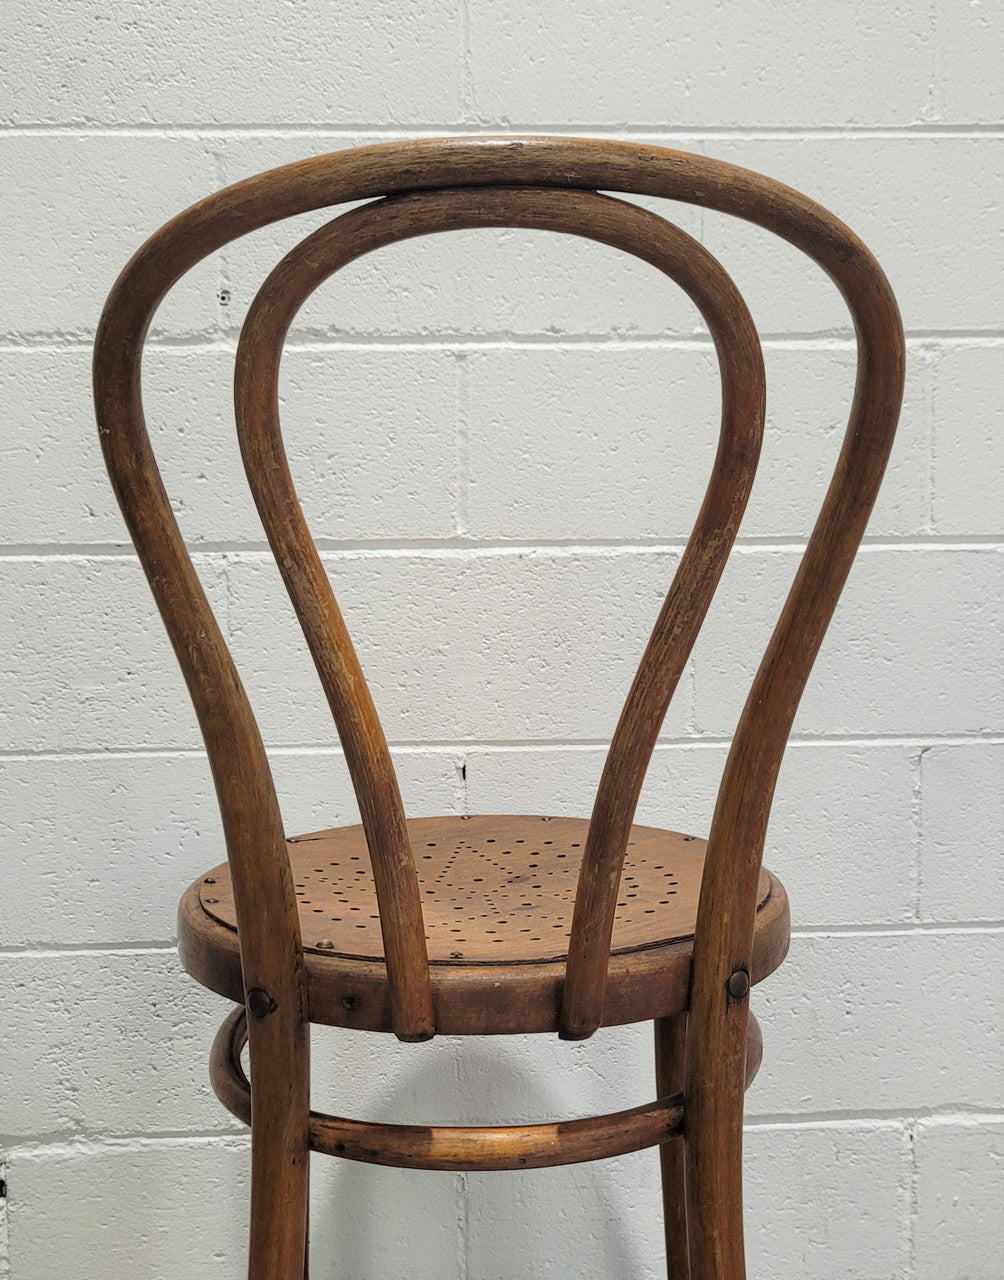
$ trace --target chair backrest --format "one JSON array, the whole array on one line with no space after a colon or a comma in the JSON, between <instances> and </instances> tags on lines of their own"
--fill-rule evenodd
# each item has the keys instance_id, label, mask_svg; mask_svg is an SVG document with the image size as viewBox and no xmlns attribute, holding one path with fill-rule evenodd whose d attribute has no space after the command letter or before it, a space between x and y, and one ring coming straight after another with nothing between
<instances>
[{"instance_id":1,"label":"chair backrest","mask_svg":"<svg viewBox=\"0 0 1004 1280\"><path fill-rule=\"evenodd\" d=\"M278 426L278 375L283 339L303 300L330 274L364 253L406 237L475 226L539 228L593 238L641 257L677 281L699 307L714 340L722 378L722 420L717 457L701 510L625 703L604 767L589 827L572 924L560 1028L566 1039L590 1035L602 1019L606 972L621 870L640 788L666 711L724 567L752 484L764 422L764 378L759 342L747 310L726 272L702 246L660 217L597 190L667 197L737 215L785 237L825 269L844 295L859 339L857 383L847 433L819 518L741 716L721 782L710 836L695 939L691 1018L709 1025L726 1002L729 976L749 968L759 870L774 785L798 702L867 521L890 449L903 388L903 339L896 305L881 269L858 239L832 215L790 188L731 165L674 151L618 142L540 138L456 138L367 147L292 164L239 183L193 206L152 237L127 265L108 299L95 345L95 400L104 453L119 501L189 686L213 771L232 870L246 989L261 985L303 1013L307 1002L296 903L278 803L261 737L232 660L187 553L154 459L143 417L140 381L141 350L152 315L166 292L196 262L239 236L286 217L339 203L369 200L309 236L276 267L252 304L239 343L235 387L238 434L255 501L322 681L348 762L372 859L396 1033L403 1039L426 1039L435 1028L420 898L400 795L383 731L334 596L297 501Z\"/></svg>"}]
</instances>

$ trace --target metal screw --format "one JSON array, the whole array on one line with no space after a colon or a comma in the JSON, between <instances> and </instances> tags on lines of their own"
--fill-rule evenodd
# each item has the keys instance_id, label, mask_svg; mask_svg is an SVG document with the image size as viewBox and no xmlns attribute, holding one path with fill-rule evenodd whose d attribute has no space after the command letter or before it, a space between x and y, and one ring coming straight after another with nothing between
<instances>
[{"instance_id":1,"label":"metal screw","mask_svg":"<svg viewBox=\"0 0 1004 1280\"><path fill-rule=\"evenodd\" d=\"M750 980L748 972L744 969L736 969L727 980L726 987L729 996L736 1001L740 1001L746 997L750 989Z\"/></svg>"},{"instance_id":2,"label":"metal screw","mask_svg":"<svg viewBox=\"0 0 1004 1280\"><path fill-rule=\"evenodd\" d=\"M332 940L324 939L319 941L315 944L318 949L334 949L335 944Z\"/></svg>"},{"instance_id":3,"label":"metal screw","mask_svg":"<svg viewBox=\"0 0 1004 1280\"><path fill-rule=\"evenodd\" d=\"M204 900L206 904L217 904L220 899L213 897L208 897Z\"/></svg>"},{"instance_id":4,"label":"metal screw","mask_svg":"<svg viewBox=\"0 0 1004 1280\"><path fill-rule=\"evenodd\" d=\"M204 878L203 883L208 884L215 884L216 880L214 877L208 876Z\"/></svg>"},{"instance_id":5,"label":"metal screw","mask_svg":"<svg viewBox=\"0 0 1004 1280\"><path fill-rule=\"evenodd\" d=\"M251 1015L258 1019L262 1020L271 1014L277 1006L266 990L259 987L248 990L246 998L246 1006Z\"/></svg>"}]
</instances>

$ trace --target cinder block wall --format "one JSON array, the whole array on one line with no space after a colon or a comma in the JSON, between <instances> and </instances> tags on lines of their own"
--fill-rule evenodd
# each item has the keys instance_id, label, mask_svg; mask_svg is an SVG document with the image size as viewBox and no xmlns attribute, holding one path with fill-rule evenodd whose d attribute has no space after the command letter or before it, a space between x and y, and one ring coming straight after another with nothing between
<instances>
[{"instance_id":1,"label":"cinder block wall","mask_svg":"<svg viewBox=\"0 0 1004 1280\"><path fill-rule=\"evenodd\" d=\"M754 996L767 1041L764 1070L748 1096L747 1174L750 1274L763 1280L994 1280L1002 1266L1000 949L1002 460L998 210L1000 10L988 0L778 6L766 0L583 5L451 0L382 4L8 2L1 147L7 254L0 322L4 414L0 696L2 801L0 1144L8 1190L0 1273L7 1280L198 1280L242 1274L249 1142L209 1094L205 1060L222 1007L181 973L173 946L178 892L221 854L220 828L193 715L102 471L89 402L89 346L104 296L129 253L169 216L209 191L283 161L386 139L458 132L554 132L645 140L718 156L781 178L833 207L878 254L901 300L908 337L908 395L890 476L797 722L769 835L769 863L790 887L795 933L789 963ZM440 236L382 251L323 288L298 319L283 369L289 445L305 502L374 687L411 812L587 811L620 699L683 543L712 454L718 394L709 339L694 314L652 270L595 245L513 232ZM703 833L746 682L792 573L838 445L854 375L852 338L833 287L785 247L725 219L681 207L667 212L721 257L747 295L764 340L772 402L762 471L737 551L654 758L639 818ZM230 368L241 319L266 269L316 218L238 244L200 268L161 309L148 358L149 414L179 515L263 722L291 831L356 820L342 758L239 473L229 407ZM509 1175L410 1174L317 1162L312 1275L350 1280L653 1280L662 1273L655 1156L651 1151L603 1165ZM317 1105L366 1117L470 1122L581 1114L642 1101L653 1091L648 1027L568 1045L545 1039L408 1046L352 1034L318 1034Z\"/></svg>"}]
</instances>

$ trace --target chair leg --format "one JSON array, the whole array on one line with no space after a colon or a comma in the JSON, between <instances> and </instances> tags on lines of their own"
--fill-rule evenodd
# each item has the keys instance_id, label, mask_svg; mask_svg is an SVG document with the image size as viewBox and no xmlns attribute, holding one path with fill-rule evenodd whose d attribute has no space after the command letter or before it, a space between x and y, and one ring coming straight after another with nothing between
<instances>
[{"instance_id":1,"label":"chair leg","mask_svg":"<svg viewBox=\"0 0 1004 1280\"><path fill-rule=\"evenodd\" d=\"M306 1280L306 1215L307 1179L303 1171L306 1165L306 1152L302 1162L289 1160L285 1150L281 1130L270 1134L252 1129L252 1184L248 1280Z\"/></svg>"},{"instance_id":2,"label":"chair leg","mask_svg":"<svg viewBox=\"0 0 1004 1280\"><path fill-rule=\"evenodd\" d=\"M748 1006L742 1000L721 1019L703 1046L699 1027L695 1027L693 1010L688 1048L685 1123L691 1280L746 1280L743 1228L743 1108Z\"/></svg>"},{"instance_id":3,"label":"chair leg","mask_svg":"<svg viewBox=\"0 0 1004 1280\"><path fill-rule=\"evenodd\" d=\"M688 1239L685 1141L682 1135L660 1145L660 1159L668 1280L691 1280ZM684 1085L687 1030L687 1018L685 1014L655 1020L655 1055L657 1095L662 1098L682 1090Z\"/></svg>"},{"instance_id":4,"label":"chair leg","mask_svg":"<svg viewBox=\"0 0 1004 1280\"><path fill-rule=\"evenodd\" d=\"M309 1162L309 1050L305 1027L294 1027L286 1044L266 1024L251 1027L252 1178L248 1280L305 1280L306 1266Z\"/></svg>"}]
</instances>

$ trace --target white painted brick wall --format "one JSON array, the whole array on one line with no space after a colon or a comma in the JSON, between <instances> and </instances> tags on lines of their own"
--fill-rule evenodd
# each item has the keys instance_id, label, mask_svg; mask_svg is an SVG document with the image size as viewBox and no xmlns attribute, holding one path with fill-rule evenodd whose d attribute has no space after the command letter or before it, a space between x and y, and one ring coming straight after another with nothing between
<instances>
[{"instance_id":1,"label":"white painted brick wall","mask_svg":"<svg viewBox=\"0 0 1004 1280\"><path fill-rule=\"evenodd\" d=\"M1004 456L999 189L1001 8L987 0L933 0L926 5L674 1L633 5L427 0L423 4L8 2L0 16L0 176L8 258L0 311L4 520L0 544L0 768L4 869L0 906L0 1177L0 1276L5 1280L198 1280L242 1274L249 1143L209 1092L205 1060L221 1006L182 974L172 949L178 892L221 855L219 819L191 708L102 470L89 401L89 344L108 287L141 239L201 194L281 162L388 138L459 132L568 132L673 144L766 171L827 203L873 247L898 292L908 335L908 382L900 437L863 551L803 704L778 789L767 859L790 889L795 933L790 960L757 997L767 1056L748 1100L746 1217L751 1276L772 1280L994 1280L1004 1272L1000 990L1004 731L999 654ZM602 246L516 231L422 238L355 263L307 303L291 334L282 383L292 466L384 715L409 812L588 811L621 694L683 543L712 450L718 399L711 347L698 315L657 273ZM242 483L229 410L230 365L240 323L266 271L323 213L229 246L178 286L156 316L146 372L151 426L183 527L261 716L291 830L355 821L355 804L316 682ZM788 247L714 214L647 200L704 242L737 278L763 335L771 401L763 461L739 549L664 729L639 810L640 820L704 832L751 660L786 589L834 457L851 395L854 344L834 288ZM366 1280L655 1279L662 1271L655 1154L569 1169L461 1177L315 1162L312 1275ZM403 1046L365 1035L316 1031L317 1104L363 1116L470 1123L581 1114L643 1101L652 1090L650 1030L605 1030L584 1046L530 1037Z\"/></svg>"}]
</instances>

